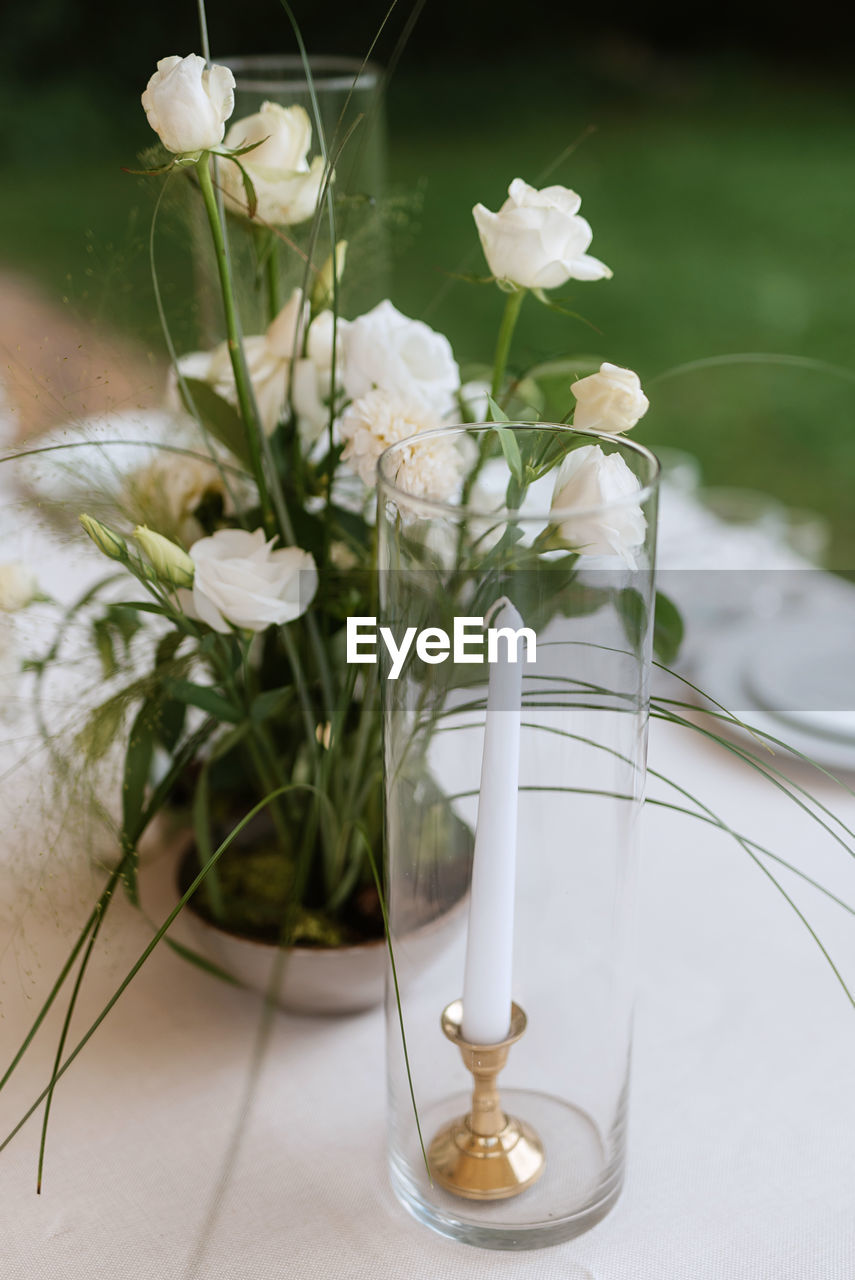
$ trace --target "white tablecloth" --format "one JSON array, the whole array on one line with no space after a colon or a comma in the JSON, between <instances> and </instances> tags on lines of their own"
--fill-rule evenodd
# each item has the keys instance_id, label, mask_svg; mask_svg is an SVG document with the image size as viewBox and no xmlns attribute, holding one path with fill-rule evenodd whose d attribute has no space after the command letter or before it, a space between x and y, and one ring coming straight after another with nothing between
<instances>
[{"instance_id":1,"label":"white tablecloth","mask_svg":"<svg viewBox=\"0 0 855 1280\"><path fill-rule=\"evenodd\" d=\"M639 994L627 1185L619 1205L597 1228L574 1242L529 1255L488 1253L443 1240L411 1220L391 1195L385 1171L383 1020L380 1011L335 1021L274 1015L258 1078L250 1073L263 1010L258 998L218 982L159 947L56 1090L43 1193L35 1195L38 1117L0 1155L2 1280L281 1280L451 1280L524 1275L546 1280L851 1280L854 1270L855 1013L805 926L743 851L725 836L693 820L651 808L647 814L640 908ZM50 804L50 789L36 762L3 778L1 1056L8 1061L58 970L93 883L79 834ZM855 903L855 868L849 855L732 756L658 723L652 733L651 764L699 794L731 823ZM72 1032L73 1044L151 936L144 919L117 900ZM851 915L781 872L850 983L855 981L855 934ZM58 1019L51 1017L0 1102L3 1135L45 1084L55 1049ZM855 799L825 780L809 784L855 828ZM146 879L157 910L165 871L155 864ZM6 762L26 752L7 727Z\"/></svg>"},{"instance_id":2,"label":"white tablecloth","mask_svg":"<svg viewBox=\"0 0 855 1280\"><path fill-rule=\"evenodd\" d=\"M685 817L648 812L640 911L639 996L627 1187L617 1209L586 1237L536 1254L491 1254L444 1241L409 1219L389 1190L385 1176L383 1026L380 1012L330 1022L276 1014L229 1180L220 1182L245 1099L261 1008L257 998L222 985L163 949L157 951L57 1089L42 1196L34 1195L38 1125L33 1119L0 1157L4 1279L235 1280L298 1276L303 1280L437 1280L509 1275L568 1280L851 1280L855 1246L852 1143L855 1130L855 1015L805 927L743 852L725 837ZM655 728L651 754L656 766L697 787L739 827L855 899L855 873L844 851L819 840L775 791L702 744L687 749L678 731ZM8 1059L65 952L65 886L47 875L34 882L35 898L6 939L2 968L3 1056ZM148 938L142 919L118 902L114 924L76 1025L81 1030ZM850 917L811 890L794 890L850 980L855 974L855 936ZM56 1040L55 1019L32 1051L2 1106L4 1133L43 1084ZM854 826L855 800L834 798Z\"/></svg>"}]
</instances>

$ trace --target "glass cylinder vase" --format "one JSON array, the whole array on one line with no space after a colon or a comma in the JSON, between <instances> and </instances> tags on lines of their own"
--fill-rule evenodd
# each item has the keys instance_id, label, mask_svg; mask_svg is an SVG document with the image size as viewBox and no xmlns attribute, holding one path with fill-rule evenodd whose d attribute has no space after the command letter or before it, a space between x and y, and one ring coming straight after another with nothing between
<instances>
[{"instance_id":1,"label":"glass cylinder vase","mask_svg":"<svg viewBox=\"0 0 855 1280\"><path fill-rule=\"evenodd\" d=\"M300 56L266 54L218 57L235 75L235 105L228 127L257 114L266 102L304 109L312 127L308 161L324 153L334 175L332 182L336 244L347 242L347 264L338 288L340 314L360 314L387 295L389 266L388 223L384 202L387 150L383 71L377 64L340 56L313 56L308 59L309 75ZM297 225L271 228L239 216L229 217L230 254L238 287L237 301L244 334L264 332L275 312L306 280L308 292L331 251L331 226L328 208L317 217ZM203 210L194 207L192 223L200 345L211 346L224 337L217 271Z\"/></svg>"},{"instance_id":2,"label":"glass cylinder vase","mask_svg":"<svg viewBox=\"0 0 855 1280\"><path fill-rule=\"evenodd\" d=\"M390 1175L395 1192L412 1214L442 1234L482 1247L519 1250L557 1243L593 1226L618 1198L624 1172L632 1014L632 925L638 820L643 798L653 609L653 572L658 464L649 451L627 440L548 424L443 428L398 442L380 458L378 500L381 629L377 649L383 677L386 803L386 889L392 958L387 1004Z\"/></svg>"}]
</instances>

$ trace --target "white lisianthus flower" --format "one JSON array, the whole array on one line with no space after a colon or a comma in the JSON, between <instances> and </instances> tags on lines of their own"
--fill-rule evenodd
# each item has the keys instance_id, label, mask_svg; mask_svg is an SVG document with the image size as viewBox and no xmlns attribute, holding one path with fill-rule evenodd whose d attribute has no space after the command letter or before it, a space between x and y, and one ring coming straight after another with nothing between
<instances>
[{"instance_id":1,"label":"white lisianthus flower","mask_svg":"<svg viewBox=\"0 0 855 1280\"><path fill-rule=\"evenodd\" d=\"M229 128L224 144L226 149L237 150L253 143L260 144L239 159L251 179L258 202L256 214L261 221L275 225L297 225L313 216L324 180L324 160L318 155L309 166L308 158L312 137L312 129L308 115L302 106L285 107L272 102L265 102L258 113L235 122ZM249 213L247 196L237 164L223 161L219 168L220 180L227 202L247 217Z\"/></svg>"},{"instance_id":2,"label":"white lisianthus flower","mask_svg":"<svg viewBox=\"0 0 855 1280\"><path fill-rule=\"evenodd\" d=\"M176 55L161 59L141 98L149 123L169 151L175 154L197 153L217 147L223 140L226 122L233 110L235 81L231 69L215 64L208 70L204 59L195 53L182 58Z\"/></svg>"},{"instance_id":3,"label":"white lisianthus flower","mask_svg":"<svg viewBox=\"0 0 855 1280\"><path fill-rule=\"evenodd\" d=\"M642 489L639 481L619 453L605 454L599 444L576 448L564 459L556 478L552 507L561 536L568 545L581 554L590 555L618 556L630 568L636 568L635 551L643 544L646 534L647 522L640 504L632 499Z\"/></svg>"},{"instance_id":4,"label":"white lisianthus flower","mask_svg":"<svg viewBox=\"0 0 855 1280\"><path fill-rule=\"evenodd\" d=\"M377 388L407 403L420 413L440 417L453 409L460 380L459 370L448 339L422 322L408 318L398 311L389 300L384 300L370 311L350 322L344 335L342 381L347 396L354 400Z\"/></svg>"},{"instance_id":5,"label":"white lisianthus flower","mask_svg":"<svg viewBox=\"0 0 855 1280\"><path fill-rule=\"evenodd\" d=\"M612 271L597 259L587 254L593 235L590 225L578 212L582 198L573 191L557 185L538 190L518 178L510 184L508 198L496 214L479 204L474 207L473 214L490 271L497 279L510 282L520 288L551 289L559 287L571 279L590 281L611 277Z\"/></svg>"},{"instance_id":6,"label":"white lisianthus flower","mask_svg":"<svg viewBox=\"0 0 855 1280\"><path fill-rule=\"evenodd\" d=\"M187 545L204 535L194 513L210 498L219 499L225 512L230 510L229 496L222 472L213 461L171 454L157 456L147 465L126 476L123 483L124 497L133 518L155 526L167 536Z\"/></svg>"},{"instance_id":7,"label":"white lisianthus flower","mask_svg":"<svg viewBox=\"0 0 855 1280\"><path fill-rule=\"evenodd\" d=\"M405 401L380 389L374 389L348 406L339 420L339 432L346 445L342 457L357 473L368 488L375 486L377 461L386 448L399 441L417 438L439 425L438 421ZM445 439L420 439L412 449L401 451L396 481L410 494L442 500L450 496L457 487L462 467L462 457L452 441Z\"/></svg>"},{"instance_id":8,"label":"white lisianthus flower","mask_svg":"<svg viewBox=\"0 0 855 1280\"><path fill-rule=\"evenodd\" d=\"M232 627L261 632L271 625L288 623L300 616L310 604L317 587L317 572L313 556L296 546L273 550L273 540L267 541L263 529L252 532L236 529L221 530L196 542L189 551L195 567L192 593L182 597L186 607L192 599L192 610L199 619L220 633L228 633Z\"/></svg>"},{"instance_id":9,"label":"white lisianthus flower","mask_svg":"<svg viewBox=\"0 0 855 1280\"><path fill-rule=\"evenodd\" d=\"M645 414L650 404L642 390L639 376L631 370L604 362L598 372L581 379L571 386L571 391L577 402L574 418L574 426L581 429L595 429L606 433L619 434L631 430Z\"/></svg>"},{"instance_id":10,"label":"white lisianthus flower","mask_svg":"<svg viewBox=\"0 0 855 1280\"><path fill-rule=\"evenodd\" d=\"M27 566L19 561L0 562L0 611L8 613L19 611L31 604L38 594L38 584L35 576Z\"/></svg>"},{"instance_id":11,"label":"white lisianthus flower","mask_svg":"<svg viewBox=\"0 0 855 1280\"><path fill-rule=\"evenodd\" d=\"M307 328L309 312L299 289L295 289L290 298L263 335L250 335L244 338L245 357L263 428L268 435L273 432L286 410L292 357L297 351L292 390L301 435L307 440L315 439L327 420L329 410L323 402L331 394L332 312L321 312ZM179 369L183 376L208 382L218 394L235 406L238 402L233 370L227 343L223 342L210 352L189 353L179 358ZM348 322L337 320L339 350Z\"/></svg>"}]
</instances>

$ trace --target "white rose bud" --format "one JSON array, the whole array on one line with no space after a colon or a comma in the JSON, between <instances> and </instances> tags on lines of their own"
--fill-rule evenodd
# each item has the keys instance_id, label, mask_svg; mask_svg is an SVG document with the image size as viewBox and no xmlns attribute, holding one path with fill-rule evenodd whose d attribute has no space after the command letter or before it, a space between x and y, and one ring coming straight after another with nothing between
<instances>
[{"instance_id":1,"label":"white rose bud","mask_svg":"<svg viewBox=\"0 0 855 1280\"><path fill-rule=\"evenodd\" d=\"M225 149L237 150L253 143L260 144L239 159L251 179L257 200L256 217L273 225L296 225L309 219L315 211L324 178L324 160L318 155L309 166L308 155L312 138L311 122L302 106L285 107L272 102L265 102L258 113L232 123L225 138ZM225 162L220 167L220 181L228 203L248 217L249 212L247 196L237 164Z\"/></svg>"},{"instance_id":2,"label":"white rose bud","mask_svg":"<svg viewBox=\"0 0 855 1280\"><path fill-rule=\"evenodd\" d=\"M570 387L577 402L574 418L574 426L580 429L594 429L606 433L616 434L630 431L645 414L649 406L649 401L642 391L639 377L634 371L605 362L598 372L579 380Z\"/></svg>"},{"instance_id":3,"label":"white rose bud","mask_svg":"<svg viewBox=\"0 0 855 1280\"><path fill-rule=\"evenodd\" d=\"M641 489L640 483L619 453L605 454L599 444L576 448L564 460L557 475L552 505L561 536L571 548L585 555L619 556L629 568L636 568L635 552L644 542L647 525L641 505L632 499Z\"/></svg>"},{"instance_id":4,"label":"white rose bud","mask_svg":"<svg viewBox=\"0 0 855 1280\"><path fill-rule=\"evenodd\" d=\"M342 381L347 397L356 399L377 388L404 401L424 415L442 416L454 408L460 377L449 340L424 323L404 316L387 299L370 311L351 322L344 335Z\"/></svg>"},{"instance_id":5,"label":"white rose bud","mask_svg":"<svg viewBox=\"0 0 855 1280\"><path fill-rule=\"evenodd\" d=\"M162 535L143 526L139 526L134 531L134 538L140 545L159 579L176 588L185 588L192 585L195 567L193 561L182 548Z\"/></svg>"},{"instance_id":6,"label":"white rose bud","mask_svg":"<svg viewBox=\"0 0 855 1280\"><path fill-rule=\"evenodd\" d=\"M11 613L25 608L34 601L38 594L38 585L35 576L27 566L17 561L0 563L0 611Z\"/></svg>"},{"instance_id":7,"label":"white rose bud","mask_svg":"<svg viewBox=\"0 0 855 1280\"><path fill-rule=\"evenodd\" d=\"M536 190L517 177L510 185L508 198L496 214L479 204L474 207L473 214L487 261L494 276L522 288L554 289L572 279L590 281L611 277L612 271L601 262L586 253L594 235L589 223L578 214L582 199L574 192L558 185Z\"/></svg>"},{"instance_id":8,"label":"white rose bud","mask_svg":"<svg viewBox=\"0 0 855 1280\"><path fill-rule=\"evenodd\" d=\"M220 633L228 633L231 626L261 632L270 625L288 623L300 616L311 602L317 587L317 573L313 556L296 546L272 551L272 541L266 541L264 531L260 528L251 533L244 530L221 530L196 542L189 551L195 567L192 597L193 608L199 619Z\"/></svg>"},{"instance_id":9,"label":"white rose bud","mask_svg":"<svg viewBox=\"0 0 855 1280\"><path fill-rule=\"evenodd\" d=\"M159 60L155 74L150 79L141 99L149 123L169 151L175 154L197 153L217 147L223 140L226 121L233 111L235 79L229 67L214 65L208 69L203 58L194 53L182 58L176 55Z\"/></svg>"}]
</instances>

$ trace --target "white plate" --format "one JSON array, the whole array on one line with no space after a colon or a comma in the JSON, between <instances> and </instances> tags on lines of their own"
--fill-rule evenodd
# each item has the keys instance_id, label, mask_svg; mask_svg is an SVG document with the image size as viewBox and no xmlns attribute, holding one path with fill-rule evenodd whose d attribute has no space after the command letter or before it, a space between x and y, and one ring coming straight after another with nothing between
<instances>
[{"instance_id":1,"label":"white plate","mask_svg":"<svg viewBox=\"0 0 855 1280\"><path fill-rule=\"evenodd\" d=\"M757 621L714 633L690 676L694 684L752 727L775 738L827 769L855 773L855 613L847 609L839 614ZM755 751L763 749L750 734L734 725L731 730ZM848 643L850 657L841 647Z\"/></svg>"}]
</instances>

